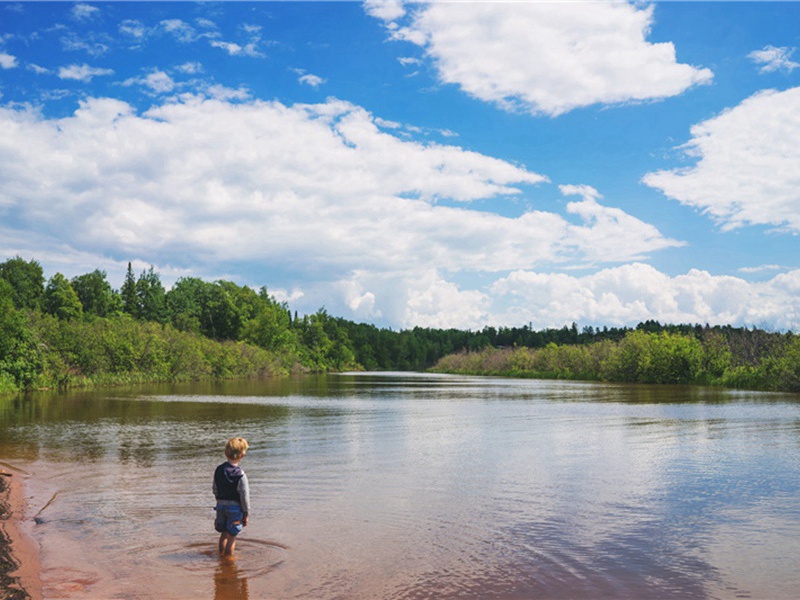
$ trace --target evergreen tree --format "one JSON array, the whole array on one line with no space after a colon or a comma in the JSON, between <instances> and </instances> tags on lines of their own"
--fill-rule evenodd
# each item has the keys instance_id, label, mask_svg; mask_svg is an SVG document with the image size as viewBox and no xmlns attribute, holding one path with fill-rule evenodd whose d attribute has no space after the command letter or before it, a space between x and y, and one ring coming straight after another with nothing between
<instances>
[{"instance_id":1,"label":"evergreen tree","mask_svg":"<svg viewBox=\"0 0 800 600\"><path fill-rule=\"evenodd\" d=\"M138 303L136 285L136 280L134 276L131 263L129 261L127 268L126 276L120 292L122 300L122 307L123 311L135 317L140 317L141 313Z\"/></svg>"}]
</instances>

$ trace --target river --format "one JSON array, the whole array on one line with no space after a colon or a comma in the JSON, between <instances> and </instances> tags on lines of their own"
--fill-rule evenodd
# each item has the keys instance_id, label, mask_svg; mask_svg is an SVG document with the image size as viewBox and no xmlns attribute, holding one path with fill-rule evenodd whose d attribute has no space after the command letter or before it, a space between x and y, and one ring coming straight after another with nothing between
<instances>
[{"instance_id":1,"label":"river","mask_svg":"<svg viewBox=\"0 0 800 600\"><path fill-rule=\"evenodd\" d=\"M0 461L25 477L29 528L41 549L45 598L189 599L336 598L350 599L481 598L770 598L795 598L800 587L800 405L797 396L672 386L644 386L411 374L362 373L245 383L190 384L40 395L0 402ZM227 437L246 436L251 446L242 464L251 483L252 520L240 536L234 562L216 556L211 477Z\"/></svg>"}]
</instances>

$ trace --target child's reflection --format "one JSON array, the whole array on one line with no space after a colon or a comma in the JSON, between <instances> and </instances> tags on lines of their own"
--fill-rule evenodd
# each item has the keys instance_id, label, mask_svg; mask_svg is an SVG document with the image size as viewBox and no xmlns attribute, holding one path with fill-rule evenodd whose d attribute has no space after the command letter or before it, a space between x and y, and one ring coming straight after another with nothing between
<instances>
[{"instance_id":1,"label":"child's reflection","mask_svg":"<svg viewBox=\"0 0 800 600\"><path fill-rule=\"evenodd\" d=\"M249 600L248 584L247 578L241 570L237 567L233 558L229 557L221 557L214 577L215 591L214 600Z\"/></svg>"}]
</instances>

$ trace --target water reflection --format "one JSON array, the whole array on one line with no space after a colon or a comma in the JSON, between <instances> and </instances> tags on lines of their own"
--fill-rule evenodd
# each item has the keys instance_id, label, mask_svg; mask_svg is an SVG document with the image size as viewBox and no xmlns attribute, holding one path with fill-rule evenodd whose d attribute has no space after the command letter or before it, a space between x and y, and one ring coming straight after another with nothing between
<instances>
[{"instance_id":1,"label":"water reflection","mask_svg":"<svg viewBox=\"0 0 800 600\"><path fill-rule=\"evenodd\" d=\"M228 557L220 557L218 565L214 575L214 600L249 600L248 581L242 570L237 567L235 560Z\"/></svg>"},{"instance_id":2,"label":"water reflection","mask_svg":"<svg viewBox=\"0 0 800 600\"><path fill-rule=\"evenodd\" d=\"M38 395L0 402L0 458L30 473L31 511L42 510L37 530L51 574L91 565L93 597L182 598L344 597L351 598L424 598L435 597L640 598L793 597L800 581L794 566L800 559L800 445L798 439L800 408L795 396L728 392L698 388L525 381L467 377L354 374L263 383L156 386L106 392ZM253 519L238 541L235 562L221 562L214 549L210 479L227 436L246 436L252 445L243 465L251 482Z\"/></svg>"}]
</instances>

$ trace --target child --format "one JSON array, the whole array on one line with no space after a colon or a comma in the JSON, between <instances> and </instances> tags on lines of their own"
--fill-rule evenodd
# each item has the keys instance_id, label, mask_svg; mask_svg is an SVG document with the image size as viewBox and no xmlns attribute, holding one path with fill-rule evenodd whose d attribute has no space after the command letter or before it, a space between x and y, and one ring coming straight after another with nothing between
<instances>
[{"instance_id":1,"label":"child","mask_svg":"<svg viewBox=\"0 0 800 600\"><path fill-rule=\"evenodd\" d=\"M220 554L226 556L232 556L235 548L236 537L248 523L249 507L249 487L247 477L239 465L249 446L245 439L238 437L227 440L225 448L225 454L228 460L217 467L214 474L213 492L217 502L216 509L215 530L220 532L219 545Z\"/></svg>"}]
</instances>

